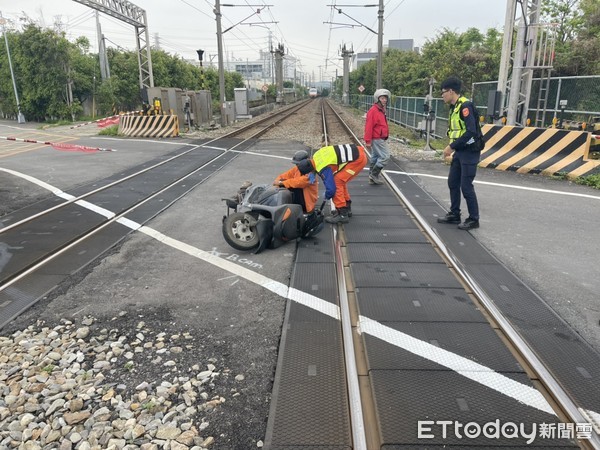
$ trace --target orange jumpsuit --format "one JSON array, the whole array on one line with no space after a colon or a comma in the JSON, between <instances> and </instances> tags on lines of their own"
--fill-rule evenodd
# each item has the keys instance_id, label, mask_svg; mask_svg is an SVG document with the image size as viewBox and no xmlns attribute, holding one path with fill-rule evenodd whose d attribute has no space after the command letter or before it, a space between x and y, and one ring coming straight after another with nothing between
<instances>
[{"instance_id":1,"label":"orange jumpsuit","mask_svg":"<svg viewBox=\"0 0 600 450\"><path fill-rule=\"evenodd\" d=\"M289 170L277 176L275 182L282 181L283 186L288 189L302 189L305 205L305 212L309 213L313 211L318 198L318 184L316 180L311 183L308 175L301 175L296 165Z\"/></svg>"},{"instance_id":2,"label":"orange jumpsuit","mask_svg":"<svg viewBox=\"0 0 600 450\"><path fill-rule=\"evenodd\" d=\"M352 144L345 145L327 146L318 150L313 156L312 163L315 169L323 180L326 190L325 199L332 198L336 209L345 207L351 199L347 187L347 183L359 173L367 165L367 157L363 147Z\"/></svg>"}]
</instances>

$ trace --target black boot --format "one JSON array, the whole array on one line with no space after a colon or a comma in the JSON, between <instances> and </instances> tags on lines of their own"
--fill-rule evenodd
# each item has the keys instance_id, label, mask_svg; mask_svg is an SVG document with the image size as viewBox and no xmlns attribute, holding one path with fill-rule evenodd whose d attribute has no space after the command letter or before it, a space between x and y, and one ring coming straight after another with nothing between
<instances>
[{"instance_id":1,"label":"black boot","mask_svg":"<svg viewBox=\"0 0 600 450\"><path fill-rule=\"evenodd\" d=\"M352 201L351 200L347 200L346 202L346 206L348 213L348 217L352 217L352 213L351 206Z\"/></svg>"},{"instance_id":2,"label":"black boot","mask_svg":"<svg viewBox=\"0 0 600 450\"><path fill-rule=\"evenodd\" d=\"M438 223L449 224L459 224L461 223L461 219L460 214L456 214L451 212L449 212L443 217L439 217L437 220Z\"/></svg>"},{"instance_id":3,"label":"black boot","mask_svg":"<svg viewBox=\"0 0 600 450\"><path fill-rule=\"evenodd\" d=\"M348 208L346 207L342 207L338 209L337 210L337 214L330 216L326 217L325 220L328 223L334 224L341 223L349 223Z\"/></svg>"},{"instance_id":4,"label":"black boot","mask_svg":"<svg viewBox=\"0 0 600 450\"><path fill-rule=\"evenodd\" d=\"M383 181L379 179L379 176L382 169L382 167L378 166L374 166L369 175L369 184L374 185L382 185Z\"/></svg>"},{"instance_id":5,"label":"black boot","mask_svg":"<svg viewBox=\"0 0 600 450\"><path fill-rule=\"evenodd\" d=\"M458 225L458 228L462 230L468 230L472 229L479 228L479 220L473 219L469 216L464 222Z\"/></svg>"}]
</instances>

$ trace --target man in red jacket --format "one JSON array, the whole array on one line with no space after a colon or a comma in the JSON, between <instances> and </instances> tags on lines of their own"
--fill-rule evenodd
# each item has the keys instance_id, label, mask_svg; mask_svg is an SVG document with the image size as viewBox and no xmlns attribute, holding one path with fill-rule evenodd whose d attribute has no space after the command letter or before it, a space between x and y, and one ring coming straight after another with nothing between
<instances>
[{"instance_id":1,"label":"man in red jacket","mask_svg":"<svg viewBox=\"0 0 600 450\"><path fill-rule=\"evenodd\" d=\"M295 153L292 159L294 166L289 170L277 176L272 184L275 186L284 187L292 192L293 202L302 206L304 213L308 214L313 212L318 196L318 184L313 174L302 175L298 169L298 164L304 160L309 159L309 152L302 150Z\"/></svg>"},{"instance_id":2,"label":"man in red jacket","mask_svg":"<svg viewBox=\"0 0 600 450\"><path fill-rule=\"evenodd\" d=\"M364 140L367 148L371 153L370 164L369 184L376 185L380 185L384 183L379 177L381 171L387 164L390 157L390 153L386 142L389 136L389 131L386 113L386 108L387 104L391 98L391 93L386 89L379 89L375 91L374 98L375 102L367 113L364 136Z\"/></svg>"}]
</instances>

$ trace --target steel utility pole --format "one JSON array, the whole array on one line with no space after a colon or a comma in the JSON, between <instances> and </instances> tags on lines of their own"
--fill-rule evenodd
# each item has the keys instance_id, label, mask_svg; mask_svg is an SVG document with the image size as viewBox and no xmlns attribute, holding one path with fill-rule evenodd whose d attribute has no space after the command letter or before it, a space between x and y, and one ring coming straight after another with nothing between
<instances>
[{"instance_id":1,"label":"steel utility pole","mask_svg":"<svg viewBox=\"0 0 600 450\"><path fill-rule=\"evenodd\" d=\"M104 13L123 22L133 25L135 29L136 39L136 47L139 70L139 78L140 88L143 89L154 86L151 56L151 50L149 42L149 35L146 11L126 0L72 0L74 1Z\"/></svg>"},{"instance_id":2,"label":"steel utility pole","mask_svg":"<svg viewBox=\"0 0 600 450\"><path fill-rule=\"evenodd\" d=\"M554 25L540 23L542 0L507 0L503 45L498 78L499 105L500 117L505 116L508 125L526 126L528 122L528 116L534 70L541 71L540 82L540 91L538 95L538 107L536 111L536 121L544 122L542 118L545 112L551 70L553 65L555 38ZM520 17L516 17L517 8L520 4Z\"/></svg>"},{"instance_id":3,"label":"steel utility pole","mask_svg":"<svg viewBox=\"0 0 600 450\"><path fill-rule=\"evenodd\" d=\"M227 124L225 114L225 84L224 75L223 52L222 35L236 26L242 23L249 18L257 14L260 14L261 10L267 7L274 6L272 5L255 5L251 4L243 5L225 4L221 5L219 0L215 0L214 13L216 17L217 27L218 60L219 80L220 105L221 115L221 126L226 126ZM259 7L252 14L239 22L222 31L222 26L221 19L222 21L221 6L233 7L240 6ZM278 23L276 22L261 22L261 24L270 23Z\"/></svg>"},{"instance_id":4,"label":"steel utility pole","mask_svg":"<svg viewBox=\"0 0 600 450\"><path fill-rule=\"evenodd\" d=\"M357 24L378 35L378 45L377 68L376 89L380 89L382 86L382 73L383 51L383 35L384 13L384 4L383 0L379 0L378 18L379 28L377 32L358 21L342 11L341 6L348 7L356 7L361 5L327 5L337 10L338 14L341 14L349 18ZM327 24L353 27L356 25L343 23L329 22L322 22ZM372 4L362 6L366 7L373 7L378 5Z\"/></svg>"},{"instance_id":5,"label":"steel utility pole","mask_svg":"<svg viewBox=\"0 0 600 450\"><path fill-rule=\"evenodd\" d=\"M220 0L215 0L215 7L214 12L216 16L217 28L218 59L219 85L220 115L221 113L221 126L223 127L227 125L225 114L225 84L224 75L223 56L222 33L221 19Z\"/></svg>"},{"instance_id":6,"label":"steel utility pole","mask_svg":"<svg viewBox=\"0 0 600 450\"><path fill-rule=\"evenodd\" d=\"M383 0L379 0L378 21L379 26L378 29L378 48L377 69L377 73L376 88L378 89L382 88L382 80L383 48L383 34L384 12L384 5Z\"/></svg>"},{"instance_id":7,"label":"steel utility pole","mask_svg":"<svg viewBox=\"0 0 600 450\"><path fill-rule=\"evenodd\" d=\"M345 106L349 104L349 64L350 56L354 54L353 49L347 49L345 44L344 44L341 51L341 54L343 58L343 79L342 102Z\"/></svg>"},{"instance_id":8,"label":"steel utility pole","mask_svg":"<svg viewBox=\"0 0 600 450\"><path fill-rule=\"evenodd\" d=\"M14 91L15 96L18 115L17 119L19 124L26 123L25 117L21 111L20 102L14 74L13 69L8 41L5 26L5 20L0 12L0 23L2 26L2 30L4 35L7 52L8 61L11 74Z\"/></svg>"},{"instance_id":9,"label":"steel utility pole","mask_svg":"<svg viewBox=\"0 0 600 450\"><path fill-rule=\"evenodd\" d=\"M97 34L98 38L99 50L99 60L101 77L103 81L104 81L110 78L110 72L106 53L105 40L104 36L101 30L101 27L99 19L99 12L96 10L95 14L96 18Z\"/></svg>"}]
</instances>

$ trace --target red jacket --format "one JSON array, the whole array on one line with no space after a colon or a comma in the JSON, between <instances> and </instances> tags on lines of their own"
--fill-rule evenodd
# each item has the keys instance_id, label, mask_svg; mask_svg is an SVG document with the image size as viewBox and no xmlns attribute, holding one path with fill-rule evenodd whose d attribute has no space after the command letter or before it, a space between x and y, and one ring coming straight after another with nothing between
<instances>
[{"instance_id":1,"label":"red jacket","mask_svg":"<svg viewBox=\"0 0 600 450\"><path fill-rule=\"evenodd\" d=\"M367 145L371 145L372 139L387 139L389 136L389 131L387 119L383 106L378 101L367 111L364 136L364 140Z\"/></svg>"},{"instance_id":2,"label":"red jacket","mask_svg":"<svg viewBox=\"0 0 600 450\"><path fill-rule=\"evenodd\" d=\"M318 198L318 184L315 180L312 184L309 179L309 175L301 175L296 165L291 168L291 169L277 176L275 181L283 180L283 186L288 189L293 188L301 188L303 191L303 195L307 212L312 212Z\"/></svg>"}]
</instances>

